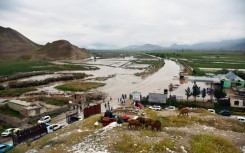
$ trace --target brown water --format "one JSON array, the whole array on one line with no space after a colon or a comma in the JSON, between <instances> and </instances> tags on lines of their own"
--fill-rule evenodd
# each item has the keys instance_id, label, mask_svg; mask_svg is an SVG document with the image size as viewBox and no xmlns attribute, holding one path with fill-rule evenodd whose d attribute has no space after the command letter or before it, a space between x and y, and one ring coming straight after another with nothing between
<instances>
[{"instance_id":1,"label":"brown water","mask_svg":"<svg viewBox=\"0 0 245 153\"><path fill-rule=\"evenodd\" d=\"M165 60L165 65L159 71L144 79L140 77L135 76L134 74L143 70L130 69L126 69L120 66L130 61L130 59L126 60L116 59L98 59L95 61L91 61L87 64L96 65L100 68L99 70L89 71L63 71L58 73L80 73L84 72L87 74L92 74L93 76L89 78L100 77L107 77L105 76L116 74L116 76L105 81L106 85L95 90L102 91L108 93L112 99L117 100L123 93L128 95L134 91L141 92L142 96L146 96L150 93L163 93L163 89L168 89L169 84L172 83L173 85L177 84L180 86L172 92L171 95L181 96L184 99L186 99L185 92L186 87L192 87L194 83L188 82L181 85L178 79L180 67L177 63L171 60ZM58 91L54 87L58 84L52 85L54 84L43 87L39 87L39 91L44 91L57 93ZM200 89L209 87L209 85L200 82L196 84L202 88ZM207 96L206 99L211 97ZM197 99L202 99L201 97Z\"/></svg>"}]
</instances>

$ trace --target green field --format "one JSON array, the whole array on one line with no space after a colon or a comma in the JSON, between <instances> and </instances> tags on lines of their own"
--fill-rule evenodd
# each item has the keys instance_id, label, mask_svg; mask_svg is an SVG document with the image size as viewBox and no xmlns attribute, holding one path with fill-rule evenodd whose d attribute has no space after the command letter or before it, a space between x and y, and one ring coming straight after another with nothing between
<instances>
[{"instance_id":1,"label":"green field","mask_svg":"<svg viewBox=\"0 0 245 153\"><path fill-rule=\"evenodd\" d=\"M71 82L67 82L67 83L54 87L60 90L67 91L72 91L76 92L87 91L91 89L97 88L98 87L106 85L104 83L92 82L82 82L75 81Z\"/></svg>"},{"instance_id":2,"label":"green field","mask_svg":"<svg viewBox=\"0 0 245 153\"><path fill-rule=\"evenodd\" d=\"M202 75L206 73L201 70L198 69L201 68L212 68L231 69L236 69L234 70L241 69L245 69L245 53L239 52L231 52L211 51L177 51L173 52L153 52L149 53L149 54L161 57L171 58L178 59L178 60L181 64L185 63L197 71L197 75Z\"/></svg>"},{"instance_id":3,"label":"green field","mask_svg":"<svg viewBox=\"0 0 245 153\"><path fill-rule=\"evenodd\" d=\"M20 88L10 89L0 90L0 97L6 97L4 96L10 97L15 96L19 96L27 92L35 91L38 89L34 88L28 87L30 88Z\"/></svg>"},{"instance_id":4,"label":"green field","mask_svg":"<svg viewBox=\"0 0 245 153\"><path fill-rule=\"evenodd\" d=\"M41 71L54 71L71 70L86 70L90 69L81 65L71 65L73 64L57 65L53 64L46 61L9 61L7 62L1 62L0 65L0 76L2 76L14 74L18 72L24 72Z\"/></svg>"}]
</instances>

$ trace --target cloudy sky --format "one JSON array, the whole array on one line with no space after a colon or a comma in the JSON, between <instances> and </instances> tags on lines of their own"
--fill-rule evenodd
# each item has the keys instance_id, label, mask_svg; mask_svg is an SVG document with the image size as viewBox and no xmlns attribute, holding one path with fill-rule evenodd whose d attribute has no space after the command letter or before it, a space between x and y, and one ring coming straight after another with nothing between
<instances>
[{"instance_id":1,"label":"cloudy sky","mask_svg":"<svg viewBox=\"0 0 245 153\"><path fill-rule=\"evenodd\" d=\"M40 0L0 0L0 26L9 27L18 31L30 39L37 43L42 44L56 40L65 39L78 46L83 47L91 47L106 46L123 47L129 45L152 43L164 46L168 46L174 43L185 44L191 44L206 41L215 41L241 38L245 38L245 0Z\"/></svg>"}]
</instances>

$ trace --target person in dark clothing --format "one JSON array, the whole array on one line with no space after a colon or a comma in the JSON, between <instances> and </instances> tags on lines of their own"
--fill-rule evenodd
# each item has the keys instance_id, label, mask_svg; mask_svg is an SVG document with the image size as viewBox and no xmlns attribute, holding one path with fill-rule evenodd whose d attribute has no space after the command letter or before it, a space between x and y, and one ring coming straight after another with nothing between
<instances>
[{"instance_id":1,"label":"person in dark clothing","mask_svg":"<svg viewBox=\"0 0 245 153\"><path fill-rule=\"evenodd\" d=\"M106 103L104 104L105 108L107 107Z\"/></svg>"}]
</instances>

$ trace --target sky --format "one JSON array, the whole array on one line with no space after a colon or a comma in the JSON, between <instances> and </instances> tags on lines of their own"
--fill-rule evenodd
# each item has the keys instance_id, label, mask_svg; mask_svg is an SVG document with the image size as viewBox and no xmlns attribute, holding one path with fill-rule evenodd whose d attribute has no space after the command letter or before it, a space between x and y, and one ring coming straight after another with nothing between
<instances>
[{"instance_id":1,"label":"sky","mask_svg":"<svg viewBox=\"0 0 245 153\"><path fill-rule=\"evenodd\" d=\"M64 39L69 41L79 47L94 48L116 48L125 47L131 45L154 44L164 46L169 46L174 43L183 44L192 44L201 42L214 41L243 38L245 37L245 0L40 0L0 0L0 26L9 27L16 30L35 42L43 45L48 42L52 42L56 40Z\"/></svg>"}]
</instances>

